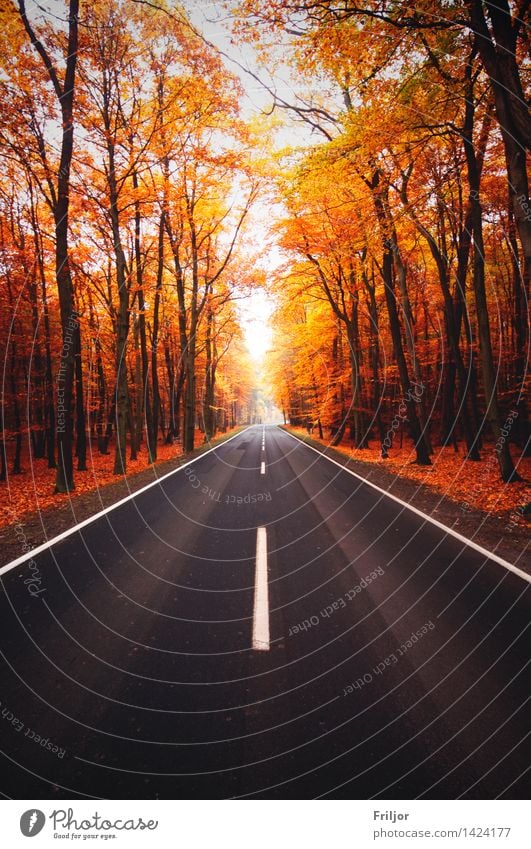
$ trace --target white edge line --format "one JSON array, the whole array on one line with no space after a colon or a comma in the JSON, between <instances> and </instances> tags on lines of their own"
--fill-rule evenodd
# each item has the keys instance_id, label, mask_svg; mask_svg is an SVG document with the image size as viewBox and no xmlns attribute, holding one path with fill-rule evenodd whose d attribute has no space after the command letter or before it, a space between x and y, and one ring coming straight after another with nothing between
<instances>
[{"instance_id":1,"label":"white edge line","mask_svg":"<svg viewBox=\"0 0 531 849\"><path fill-rule=\"evenodd\" d=\"M462 535L456 531L394 495L388 492L317 449L289 431L279 426L278 428L304 446L308 448L372 488L406 508L447 533L505 568L531 584L531 575L492 552Z\"/></svg>"},{"instance_id":2,"label":"white edge line","mask_svg":"<svg viewBox=\"0 0 531 849\"><path fill-rule=\"evenodd\" d=\"M0 576L25 562L90 524L158 484L172 475L177 473L186 467L198 462L201 458L214 451L241 435L253 425L250 425L217 445L211 448L173 470L165 474L131 494L127 496L63 532L0 568Z\"/></svg>"},{"instance_id":3,"label":"white edge line","mask_svg":"<svg viewBox=\"0 0 531 849\"><path fill-rule=\"evenodd\" d=\"M257 527L257 534L255 574L253 616L252 649L259 651L270 651L270 646L268 579L267 554L267 532L265 527Z\"/></svg>"}]
</instances>

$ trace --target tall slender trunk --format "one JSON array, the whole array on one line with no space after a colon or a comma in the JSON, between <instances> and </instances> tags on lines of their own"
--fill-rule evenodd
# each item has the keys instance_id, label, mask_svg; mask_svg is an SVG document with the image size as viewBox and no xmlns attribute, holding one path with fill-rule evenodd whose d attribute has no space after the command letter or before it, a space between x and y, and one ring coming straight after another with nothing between
<instances>
[{"instance_id":1,"label":"tall slender trunk","mask_svg":"<svg viewBox=\"0 0 531 849\"><path fill-rule=\"evenodd\" d=\"M153 441L150 452L153 460L157 458L157 436L159 421L159 411L161 404L158 371L158 352L161 296L164 265L164 225L165 213L163 209L160 218L158 232L157 266L156 287L153 312L153 324L151 358L152 386L152 419Z\"/></svg>"},{"instance_id":2,"label":"tall slender trunk","mask_svg":"<svg viewBox=\"0 0 531 849\"><path fill-rule=\"evenodd\" d=\"M5 273L5 280L8 294L9 312L11 319L9 329L9 387L11 394L11 400L13 412L13 421L15 437L15 451L13 461L13 474L21 474L22 422L20 412L18 379L17 378L18 369L17 365L18 361L17 343L16 339L18 319L17 320L10 272ZM2 235L2 245L4 247L3 228L0 221L0 231ZM2 408L2 419L4 423L5 410Z\"/></svg>"},{"instance_id":3,"label":"tall slender trunk","mask_svg":"<svg viewBox=\"0 0 531 849\"><path fill-rule=\"evenodd\" d=\"M366 269L362 269L362 277L368 296L368 308L370 323L370 357L372 374L373 394L372 400L375 413L379 439L381 448L381 455L382 459L387 459L389 455L385 443L386 432L381 411L382 400L381 393L380 370L379 326L378 311L375 290L374 267L372 273L372 285L369 281Z\"/></svg>"},{"instance_id":4,"label":"tall slender trunk","mask_svg":"<svg viewBox=\"0 0 531 849\"><path fill-rule=\"evenodd\" d=\"M95 341L96 349L96 364L97 378L98 406L96 418L96 431L98 443L98 449L99 453L104 454L108 453L107 441L105 440L103 428L107 396L106 387L106 382L101 355L101 345L97 336Z\"/></svg>"},{"instance_id":5,"label":"tall slender trunk","mask_svg":"<svg viewBox=\"0 0 531 849\"><path fill-rule=\"evenodd\" d=\"M396 269L401 309L407 349L416 384L420 386L424 386L421 367L416 352L414 333L414 320L407 285L407 271L398 246L397 236L389 205L385 202L385 211L392 234L391 245L393 253L393 264ZM424 413L424 394L420 399L416 411L426 447L429 453L434 453L430 442L428 422Z\"/></svg>"},{"instance_id":6,"label":"tall slender trunk","mask_svg":"<svg viewBox=\"0 0 531 849\"><path fill-rule=\"evenodd\" d=\"M185 453L193 452L195 437L196 398L195 351L195 336L189 343L187 352L185 397L184 404L183 449Z\"/></svg>"},{"instance_id":7,"label":"tall slender trunk","mask_svg":"<svg viewBox=\"0 0 531 849\"><path fill-rule=\"evenodd\" d=\"M146 326L146 307L144 295L143 270L141 252L141 214L137 191L138 187L138 177L136 167L132 175L132 181L135 192L135 213L134 246L136 283L138 302L138 331L140 339L140 347L142 370L142 387L137 397L137 424L136 429L138 441L142 430L142 422L145 415L148 456L148 460L151 464L156 458L156 432L154 436L149 373L149 361Z\"/></svg>"},{"instance_id":8,"label":"tall slender trunk","mask_svg":"<svg viewBox=\"0 0 531 849\"><path fill-rule=\"evenodd\" d=\"M173 412L175 423L175 437L178 438L181 432L181 409L185 379L185 370L184 363L181 361L179 368L178 376L174 393L173 408Z\"/></svg>"},{"instance_id":9,"label":"tall slender trunk","mask_svg":"<svg viewBox=\"0 0 531 849\"><path fill-rule=\"evenodd\" d=\"M117 315L116 362L116 393L115 397L116 437L114 468L114 474L126 475L126 442L128 407L128 389L126 356L129 325L129 295L126 278L125 267L125 258L117 235L115 239L115 247L117 258L117 276L119 299Z\"/></svg>"},{"instance_id":10,"label":"tall slender trunk","mask_svg":"<svg viewBox=\"0 0 531 849\"><path fill-rule=\"evenodd\" d=\"M205 441L209 442L214 435L215 429L215 416L214 405L215 401L214 397L215 393L215 364L213 330L213 324L214 320L212 308L209 301L206 308L205 355L205 385L203 407L203 415L205 434ZM207 298L211 297L212 293L210 288Z\"/></svg>"},{"instance_id":11,"label":"tall slender trunk","mask_svg":"<svg viewBox=\"0 0 531 849\"><path fill-rule=\"evenodd\" d=\"M42 244L38 252L39 269L41 286L41 295L43 307L43 318L45 345L45 384L46 406L47 411L46 420L46 450L48 465L48 469L56 468L55 449L55 410L53 386L53 373L51 349L51 335L45 271L42 255Z\"/></svg>"},{"instance_id":12,"label":"tall slender trunk","mask_svg":"<svg viewBox=\"0 0 531 849\"><path fill-rule=\"evenodd\" d=\"M183 450L187 451L186 442L186 396L188 389L189 359L189 342L186 317L186 308L184 278L180 258L178 241L175 239L170 227L169 216L166 219L166 228L169 235L174 261L178 307L179 344L180 348L180 375L182 375L182 381L179 388L183 391L184 401L182 437Z\"/></svg>"},{"instance_id":13,"label":"tall slender trunk","mask_svg":"<svg viewBox=\"0 0 531 849\"><path fill-rule=\"evenodd\" d=\"M186 360L187 368L185 398L185 410L183 434L183 448L186 453L193 451L195 442L196 406L196 376L195 371L197 343L198 321L197 303L199 284L198 253L197 235L192 210L189 203L188 215L190 232L190 240L192 263L192 289L190 301L190 327L188 345L186 353Z\"/></svg>"},{"instance_id":14,"label":"tall slender trunk","mask_svg":"<svg viewBox=\"0 0 531 849\"><path fill-rule=\"evenodd\" d=\"M31 310L33 335L32 354L30 365L30 379L28 383L28 402L32 402L29 424L32 437L33 454L36 459L44 458L46 451L45 367L41 347L39 329L39 317L36 274L37 269L35 264L31 274L25 273L26 278L29 279L29 290ZM30 380L33 374L33 381Z\"/></svg>"},{"instance_id":15,"label":"tall slender trunk","mask_svg":"<svg viewBox=\"0 0 531 849\"><path fill-rule=\"evenodd\" d=\"M496 455L502 480L508 482L520 479L515 469L509 449L508 435L502 433L502 422L497 393L497 377L493 358L485 281L484 246L482 220L482 211L480 201L480 173L473 142L474 105L472 83L470 82L465 109L466 113L465 128L463 135L467 167L467 175L470 193L471 215L474 245L473 260L473 281L481 360L481 366L486 407L486 417L496 442ZM468 73L471 80L471 69L469 65Z\"/></svg>"},{"instance_id":16,"label":"tall slender trunk","mask_svg":"<svg viewBox=\"0 0 531 849\"><path fill-rule=\"evenodd\" d=\"M524 288L529 291L531 272L531 212L526 157L526 150L531 149L531 119L523 90L518 66L517 49L518 34L525 25L524 21L513 20L508 0L487 1L484 5L480 0L467 0L473 31L476 35L476 46L489 79L493 95L497 118L503 142L510 194L516 226L523 252L522 276ZM492 35L487 24L484 8L488 9L492 30Z\"/></svg>"},{"instance_id":17,"label":"tall slender trunk","mask_svg":"<svg viewBox=\"0 0 531 849\"><path fill-rule=\"evenodd\" d=\"M365 432L362 412L360 408L361 404L361 394L360 390L361 378L359 364L359 345L357 321L357 304L353 306L353 315L346 328L349 347L349 352L352 398L352 418L354 434L354 442L357 448L363 448L367 446L367 433Z\"/></svg>"},{"instance_id":18,"label":"tall slender trunk","mask_svg":"<svg viewBox=\"0 0 531 849\"><path fill-rule=\"evenodd\" d=\"M76 392L75 396L76 408L76 443L77 471L87 471L86 458L87 448L86 419L84 399L82 359L81 351L79 347L81 343L80 334L78 333L76 339L75 362L75 380Z\"/></svg>"},{"instance_id":19,"label":"tall slender trunk","mask_svg":"<svg viewBox=\"0 0 531 849\"><path fill-rule=\"evenodd\" d=\"M107 180L109 195L109 210L115 259L118 296L118 307L116 313L116 346L115 351L116 383L115 398L116 436L114 466L114 474L125 475L127 466L126 449L126 441L128 421L128 385L126 357L129 328L129 293L127 264L121 238L121 230L118 204L119 200L115 158L115 144L110 110L111 92L110 72L104 67L102 77L103 119L106 134L107 164Z\"/></svg>"},{"instance_id":20,"label":"tall slender trunk","mask_svg":"<svg viewBox=\"0 0 531 849\"><path fill-rule=\"evenodd\" d=\"M531 452L530 425L528 407L526 397L526 361L530 335L528 317L529 291L528 281L522 277L520 265L518 261L518 248L513 209L509 197L508 212L509 225L508 230L508 243L511 254L513 309L513 321L515 341L514 346L515 350L514 371L512 378L514 382L514 402L518 417L514 425L515 436L523 450L525 456L529 456Z\"/></svg>"},{"instance_id":21,"label":"tall slender trunk","mask_svg":"<svg viewBox=\"0 0 531 849\"><path fill-rule=\"evenodd\" d=\"M168 430L166 438L166 444L172 444L177 435L177 425L175 403L176 385L175 372L171 348L171 337L167 334L165 338L164 347L164 354L168 384L169 406L169 421Z\"/></svg>"},{"instance_id":22,"label":"tall slender trunk","mask_svg":"<svg viewBox=\"0 0 531 849\"><path fill-rule=\"evenodd\" d=\"M57 381L57 445L59 458L56 477L55 492L68 492L74 488L72 439L73 433L72 406L76 349L81 350L79 339L79 327L74 310L73 284L70 271L68 242L70 177L73 149L74 131L73 112L78 41L79 0L69 0L68 37L66 48L66 64L63 84L59 80L54 63L41 42L37 37L27 17L24 0L19 0L19 10L23 24L33 46L43 62L55 92L61 111L62 136L57 185L53 206L56 243L55 256L56 279L59 297L63 345Z\"/></svg>"},{"instance_id":23,"label":"tall slender trunk","mask_svg":"<svg viewBox=\"0 0 531 849\"><path fill-rule=\"evenodd\" d=\"M362 356L359 333L359 295L353 262L349 259L350 309L346 325L351 370L352 402L352 418L354 434L354 442L357 448L367 448L368 432L365 427L362 409L362 378L361 374Z\"/></svg>"},{"instance_id":24,"label":"tall slender trunk","mask_svg":"<svg viewBox=\"0 0 531 849\"><path fill-rule=\"evenodd\" d=\"M391 333L403 395L402 403L406 406L411 434L416 450L416 462L420 465L431 465L429 446L426 440L417 414L416 403L412 395L419 395L412 390L406 358L404 352L396 298L394 289L393 270L393 263L394 251L392 239L387 236L388 230L388 222L386 214L385 189L380 186L381 176L379 171L375 169L372 180L368 183L372 193L377 219L380 226L383 244L383 252L382 275L384 284L385 298L389 320Z\"/></svg>"},{"instance_id":25,"label":"tall slender trunk","mask_svg":"<svg viewBox=\"0 0 531 849\"><path fill-rule=\"evenodd\" d=\"M421 223L416 214L409 204L407 194L407 182L403 182L401 195L402 200L418 230L427 242L437 267L439 280L443 297L445 309L445 321L447 338L452 359L448 364L449 378L445 383L446 393L444 411L447 416L450 410L453 418L449 423L443 421L443 434L444 444L450 441L455 422L453 402L454 375L458 376L460 394L461 398L459 416L462 425L467 447L467 458L471 460L479 460L480 456L477 444L477 435L472 426L469 401L469 381L459 345L459 333L457 327L454 305L450 289L447 257L440 248L431 232Z\"/></svg>"},{"instance_id":26,"label":"tall slender trunk","mask_svg":"<svg viewBox=\"0 0 531 849\"><path fill-rule=\"evenodd\" d=\"M136 458L137 454L140 449L143 423L142 374L142 364L139 340L139 324L138 315L134 318L133 327L134 353L134 381L135 403L134 412L132 412L134 420L134 447L132 444L132 459ZM133 457L133 450L135 456Z\"/></svg>"}]
</instances>

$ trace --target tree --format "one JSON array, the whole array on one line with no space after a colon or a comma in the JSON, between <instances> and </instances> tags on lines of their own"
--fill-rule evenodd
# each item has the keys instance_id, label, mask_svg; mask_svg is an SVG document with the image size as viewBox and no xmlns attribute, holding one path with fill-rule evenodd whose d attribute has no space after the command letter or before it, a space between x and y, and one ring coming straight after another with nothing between
<instances>
[{"instance_id":1,"label":"tree","mask_svg":"<svg viewBox=\"0 0 531 849\"><path fill-rule=\"evenodd\" d=\"M81 344L79 326L74 305L74 292L69 261L69 231L70 175L73 152L74 130L74 104L78 42L78 26L79 0L70 0L68 6L67 39L63 52L64 70L62 77L55 63L55 57L38 35L28 17L24 0L19 0L18 9L22 23L33 48L41 60L55 94L60 111L61 129L60 157L57 171L49 182L55 226L56 250L56 279L59 296L63 342L61 361L57 379L57 445L59 458L56 480L56 492L67 492L74 488L72 432L72 400L76 357L81 357Z\"/></svg>"}]
</instances>

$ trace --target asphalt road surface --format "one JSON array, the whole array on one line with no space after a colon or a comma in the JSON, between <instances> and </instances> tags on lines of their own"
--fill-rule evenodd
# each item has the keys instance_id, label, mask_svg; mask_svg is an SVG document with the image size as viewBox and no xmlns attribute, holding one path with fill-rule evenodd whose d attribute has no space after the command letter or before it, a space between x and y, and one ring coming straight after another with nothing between
<instances>
[{"instance_id":1,"label":"asphalt road surface","mask_svg":"<svg viewBox=\"0 0 531 849\"><path fill-rule=\"evenodd\" d=\"M523 798L529 795L530 585L520 577L349 474L276 427L253 426L42 553L3 574L0 619L2 657L1 714L3 795L20 799L89 798Z\"/></svg>"}]
</instances>

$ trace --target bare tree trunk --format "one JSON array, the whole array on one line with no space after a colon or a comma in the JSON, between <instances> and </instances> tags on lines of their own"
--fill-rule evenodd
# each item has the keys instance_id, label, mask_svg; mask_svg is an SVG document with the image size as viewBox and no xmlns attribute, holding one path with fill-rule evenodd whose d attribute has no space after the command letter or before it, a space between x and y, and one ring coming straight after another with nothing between
<instances>
[{"instance_id":1,"label":"bare tree trunk","mask_svg":"<svg viewBox=\"0 0 531 849\"><path fill-rule=\"evenodd\" d=\"M116 266L116 274L118 294L118 308L116 314L116 352L115 429L116 436L114 466L114 474L125 475L127 463L126 452L126 440L128 421L128 385L126 356L129 327L129 296L127 263L122 245L118 205L118 193L115 160L115 144L112 134L110 110L110 85L107 78L107 72L104 68L103 91L103 117L107 139L107 178L109 193L109 209Z\"/></svg>"},{"instance_id":2,"label":"bare tree trunk","mask_svg":"<svg viewBox=\"0 0 531 849\"><path fill-rule=\"evenodd\" d=\"M160 217L158 235L158 245L157 268L156 287L153 312L153 327L151 357L152 387L152 420L153 442L150 451L153 462L157 458L157 435L159 419L159 411L161 404L159 387L158 368L159 320L163 273L164 269L164 224L165 214L163 210Z\"/></svg>"},{"instance_id":3,"label":"bare tree trunk","mask_svg":"<svg viewBox=\"0 0 531 849\"><path fill-rule=\"evenodd\" d=\"M372 374L373 390L373 404L376 419L381 450L381 455L382 459L387 459L389 455L385 443L386 432L381 412L382 399L381 394L380 371L379 324L375 290L374 269L372 276L372 285L369 281L365 266L362 272L362 276L368 295L368 309L370 321L370 353Z\"/></svg>"},{"instance_id":4,"label":"bare tree trunk","mask_svg":"<svg viewBox=\"0 0 531 849\"><path fill-rule=\"evenodd\" d=\"M529 291L531 271L531 211L526 159L526 150L531 149L531 120L520 78L517 56L517 43L519 34L525 25L524 21L512 16L508 0L487 1L484 5L481 0L466 0L476 38L475 42L483 64L488 74L494 98L497 118L503 140L510 193L516 225L523 251L523 262L522 277L525 289ZM491 23L490 32L483 6L488 10Z\"/></svg>"},{"instance_id":5,"label":"bare tree trunk","mask_svg":"<svg viewBox=\"0 0 531 849\"><path fill-rule=\"evenodd\" d=\"M388 223L386 213L385 190L380 187L381 174L376 170L369 185L371 189L377 218L381 229L384 251L382 269L386 303L389 319L392 339L399 372L403 395L402 404L406 406L411 434L415 445L416 453L416 462L420 465L431 465L429 446L426 440L418 418L416 406L418 396L418 392L413 391L403 347L402 339L393 279L393 257L394 253L392 241L386 237Z\"/></svg>"},{"instance_id":6,"label":"bare tree trunk","mask_svg":"<svg viewBox=\"0 0 531 849\"><path fill-rule=\"evenodd\" d=\"M72 438L73 434L72 405L75 362L75 351L81 348L79 340L79 325L75 317L72 279L70 271L68 242L70 174L73 151L74 128L73 115L75 76L77 57L79 0L70 0L68 22L68 40L66 48L66 65L63 85L59 80L54 63L35 33L27 17L24 0L19 0L19 10L23 24L33 46L39 55L48 73L61 109L62 133L60 160L57 179L57 189L53 204L56 244L55 263L63 339L62 353L58 375L57 420L57 444L59 457L55 488L55 492L68 492L74 488Z\"/></svg>"},{"instance_id":7,"label":"bare tree trunk","mask_svg":"<svg viewBox=\"0 0 531 849\"><path fill-rule=\"evenodd\" d=\"M516 239L514 216L509 196L508 213L509 220L508 235L508 242L511 255L514 312L513 319L515 338L515 356L513 377L515 388L514 406L518 414L514 427L515 431L515 436L523 450L525 456L529 456L531 452L530 428L529 415L526 397L526 361L529 339L528 307L529 301L529 280L523 279L518 258L518 247Z\"/></svg>"},{"instance_id":8,"label":"bare tree trunk","mask_svg":"<svg viewBox=\"0 0 531 849\"><path fill-rule=\"evenodd\" d=\"M466 104L466 124L463 136L464 140L472 217L472 227L474 242L473 267L473 280L479 337L483 383L485 393L486 417L496 442L496 454L502 479L505 483L520 480L511 457L507 435L502 433L502 423L498 400L496 381L497 377L493 359L485 281L484 248L481 207L480 202L480 174L472 136L474 109L472 86L470 84ZM471 66L468 73L471 77Z\"/></svg>"}]
</instances>

